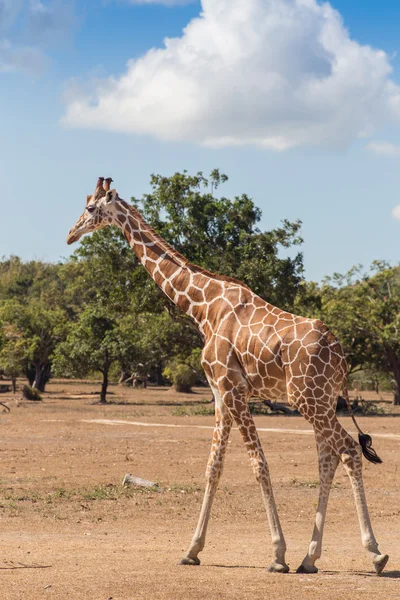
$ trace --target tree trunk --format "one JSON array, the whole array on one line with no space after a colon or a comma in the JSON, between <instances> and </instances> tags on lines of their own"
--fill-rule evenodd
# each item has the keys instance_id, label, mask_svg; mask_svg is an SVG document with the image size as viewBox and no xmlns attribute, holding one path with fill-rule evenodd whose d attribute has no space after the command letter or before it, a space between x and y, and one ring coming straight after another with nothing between
<instances>
[{"instance_id":1,"label":"tree trunk","mask_svg":"<svg viewBox=\"0 0 400 600\"><path fill-rule=\"evenodd\" d=\"M35 376L32 387L36 388L41 392L45 392L45 387L50 378L50 364L48 363L43 364L39 363L35 363Z\"/></svg>"},{"instance_id":2,"label":"tree trunk","mask_svg":"<svg viewBox=\"0 0 400 600\"><path fill-rule=\"evenodd\" d=\"M162 373L163 369L162 367L162 363L160 362L161 363L157 363L155 371L156 381L156 385L159 386L164 385L164 379Z\"/></svg>"},{"instance_id":3,"label":"tree trunk","mask_svg":"<svg viewBox=\"0 0 400 600\"><path fill-rule=\"evenodd\" d=\"M394 376L395 386L393 404L396 405L400 405L400 361L397 356L394 352L392 356L393 374Z\"/></svg>"},{"instance_id":4,"label":"tree trunk","mask_svg":"<svg viewBox=\"0 0 400 600\"><path fill-rule=\"evenodd\" d=\"M395 386L393 404L399 406L400 404L400 372L396 374L395 375Z\"/></svg>"},{"instance_id":5,"label":"tree trunk","mask_svg":"<svg viewBox=\"0 0 400 600\"><path fill-rule=\"evenodd\" d=\"M42 372L42 366L40 363L36 363L35 366L35 379L34 379L32 387L33 387L39 390L40 391L44 391L40 389Z\"/></svg>"},{"instance_id":6,"label":"tree trunk","mask_svg":"<svg viewBox=\"0 0 400 600\"><path fill-rule=\"evenodd\" d=\"M390 347L386 346L385 351L386 349L386 354L389 360L394 378L395 387L394 391L394 395L393 404L396 405L400 405L400 360L397 356L396 352Z\"/></svg>"},{"instance_id":7,"label":"tree trunk","mask_svg":"<svg viewBox=\"0 0 400 600\"><path fill-rule=\"evenodd\" d=\"M103 371L102 370L103 375L103 379L100 398L100 403L104 404L107 402L106 397L108 386L109 381L108 377L109 373L110 365L108 358L109 357L108 352L106 349L105 353L105 357Z\"/></svg>"},{"instance_id":8,"label":"tree trunk","mask_svg":"<svg viewBox=\"0 0 400 600\"><path fill-rule=\"evenodd\" d=\"M103 379L100 398L100 403L105 403L107 402L106 397L108 385L108 372L104 372L103 375Z\"/></svg>"},{"instance_id":9,"label":"tree trunk","mask_svg":"<svg viewBox=\"0 0 400 600\"><path fill-rule=\"evenodd\" d=\"M26 373L25 373L29 383L29 386L32 387L35 380L35 368L33 364L31 363L30 362L27 366L26 371Z\"/></svg>"},{"instance_id":10,"label":"tree trunk","mask_svg":"<svg viewBox=\"0 0 400 600\"><path fill-rule=\"evenodd\" d=\"M12 385L12 391L15 396L16 390L16 385L17 387L16 381L16 377L12 377L11 379Z\"/></svg>"}]
</instances>

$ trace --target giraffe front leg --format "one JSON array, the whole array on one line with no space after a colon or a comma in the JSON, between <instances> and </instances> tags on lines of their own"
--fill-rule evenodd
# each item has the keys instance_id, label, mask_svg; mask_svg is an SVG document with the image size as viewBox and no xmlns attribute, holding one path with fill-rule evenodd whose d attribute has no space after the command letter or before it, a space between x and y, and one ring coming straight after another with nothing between
<instances>
[{"instance_id":1,"label":"giraffe front leg","mask_svg":"<svg viewBox=\"0 0 400 600\"><path fill-rule=\"evenodd\" d=\"M273 560L268 570L272 572L287 573L289 568L285 561L286 545L275 502L268 467L255 425L247 404L248 392L247 385L241 377L232 389L232 382L228 381L224 392L224 382L220 383L220 390L223 400L227 404L243 438L255 476L260 485L269 525L271 535L273 551Z\"/></svg>"},{"instance_id":2,"label":"giraffe front leg","mask_svg":"<svg viewBox=\"0 0 400 600\"><path fill-rule=\"evenodd\" d=\"M179 564L188 565L199 565L201 560L197 557L199 553L204 547L207 527L211 511L212 504L223 468L223 464L229 436L232 425L232 418L226 406L221 403L220 395L217 389L212 386L215 400L215 421L212 445L206 472L206 488L199 519L197 527L189 547Z\"/></svg>"},{"instance_id":3,"label":"giraffe front leg","mask_svg":"<svg viewBox=\"0 0 400 600\"><path fill-rule=\"evenodd\" d=\"M316 560L320 558L322 551L322 539L329 496L332 482L339 462L339 458L332 450L320 434L316 431L316 437L318 452L319 475L320 481L319 497L317 510L314 529L308 551L306 556L297 570L298 573L315 573L319 570L315 565Z\"/></svg>"}]
</instances>

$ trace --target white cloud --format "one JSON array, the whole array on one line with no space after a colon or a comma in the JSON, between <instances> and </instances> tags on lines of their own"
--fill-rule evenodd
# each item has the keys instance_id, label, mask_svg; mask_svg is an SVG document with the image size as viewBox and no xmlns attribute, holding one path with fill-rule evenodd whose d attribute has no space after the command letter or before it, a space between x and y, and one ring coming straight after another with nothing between
<instances>
[{"instance_id":1,"label":"white cloud","mask_svg":"<svg viewBox=\"0 0 400 600\"><path fill-rule=\"evenodd\" d=\"M376 154L391 157L400 157L400 145L382 141L378 141L376 142L371 142L366 146L368 150L372 151Z\"/></svg>"},{"instance_id":2,"label":"white cloud","mask_svg":"<svg viewBox=\"0 0 400 600\"><path fill-rule=\"evenodd\" d=\"M6 39L0 39L0 73L6 73L22 71L35 76L42 74L46 68L49 60L39 49L31 46L14 46Z\"/></svg>"},{"instance_id":3,"label":"white cloud","mask_svg":"<svg viewBox=\"0 0 400 600\"><path fill-rule=\"evenodd\" d=\"M334 147L346 145L358 137L370 135L384 123L400 115L400 88L389 79L391 70L387 54L351 40L338 12L327 3L319 4L314 0L202 0L203 13L188 24L179 38L165 39L165 48L149 50L143 57L128 61L125 74L118 78L110 77L93 90L91 98L82 99L79 95L68 103L63 122L72 126L104 129L150 135L166 140L184 140L212 146L228 146L251 144L276 150L284 150L298 145L319 144Z\"/></svg>"},{"instance_id":4,"label":"white cloud","mask_svg":"<svg viewBox=\"0 0 400 600\"><path fill-rule=\"evenodd\" d=\"M400 205L398 205L393 208L392 213L393 218L399 221L400 221Z\"/></svg>"}]
</instances>

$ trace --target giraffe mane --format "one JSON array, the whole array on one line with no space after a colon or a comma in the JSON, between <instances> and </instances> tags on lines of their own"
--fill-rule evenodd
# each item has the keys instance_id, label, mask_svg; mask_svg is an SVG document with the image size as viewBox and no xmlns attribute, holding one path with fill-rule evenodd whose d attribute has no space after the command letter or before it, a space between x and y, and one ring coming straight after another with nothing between
<instances>
[{"instance_id":1,"label":"giraffe mane","mask_svg":"<svg viewBox=\"0 0 400 600\"><path fill-rule=\"evenodd\" d=\"M120 201L141 223L145 227L144 231L150 235L158 245L170 255L173 259L177 259L178 264L187 268L196 273L203 274L214 279L235 285L238 285L246 289L251 290L248 286L236 278L213 272L192 263L165 240L152 226L147 223L137 208L120 199Z\"/></svg>"},{"instance_id":2,"label":"giraffe mane","mask_svg":"<svg viewBox=\"0 0 400 600\"><path fill-rule=\"evenodd\" d=\"M154 241L173 258L177 259L177 263L181 266L187 266L189 261L175 249L158 234L152 226L147 223L141 214L135 206L129 205L125 200L119 199L125 208L140 222L143 227L143 231L151 236Z\"/></svg>"},{"instance_id":3,"label":"giraffe mane","mask_svg":"<svg viewBox=\"0 0 400 600\"><path fill-rule=\"evenodd\" d=\"M238 285L252 292L251 288L239 280L233 277L228 276L210 271L204 268L194 264L188 261L187 266L193 271L197 273L203 274L213 278L217 280Z\"/></svg>"}]
</instances>

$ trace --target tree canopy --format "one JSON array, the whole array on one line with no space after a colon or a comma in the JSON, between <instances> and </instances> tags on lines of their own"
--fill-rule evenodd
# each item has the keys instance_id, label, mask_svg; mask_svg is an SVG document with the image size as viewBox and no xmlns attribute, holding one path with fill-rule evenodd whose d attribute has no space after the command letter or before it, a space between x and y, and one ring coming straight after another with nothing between
<instances>
[{"instance_id":1,"label":"tree canopy","mask_svg":"<svg viewBox=\"0 0 400 600\"><path fill-rule=\"evenodd\" d=\"M171 381L181 381L184 374L190 380L203 378L200 363L201 336L189 318L178 310L156 285L143 268L121 232L116 227L106 227L84 238L68 260L55 264L38 261L23 262L15 255L0 261L0 371L15 381L16 377L23 376L42 391L51 373L65 377L86 376L97 371L103 378L101 399L105 401L110 372L124 380L141 367L161 381L163 371ZM320 285L304 281L300 222L283 220L280 227L267 231L260 229L262 212L246 194L229 198L220 194L227 177L216 168L207 178L202 174L176 173L170 177L151 175L151 192L132 201L161 236L193 263L212 271L240 279L263 298L281 308L307 316L322 318L343 343L352 373L362 368L385 374L394 380L395 401L400 403L400 349L399 326L400 304L400 269L377 261L367 273L357 266L344 276L335 274Z\"/></svg>"},{"instance_id":2,"label":"tree canopy","mask_svg":"<svg viewBox=\"0 0 400 600\"><path fill-rule=\"evenodd\" d=\"M216 198L213 194L228 178L215 169L207 180L201 172L193 176L186 173L177 173L171 177L152 175L151 180L152 192L139 200L132 198L150 224L177 250L192 262L211 271L234 277L242 281L264 299L285 309L292 310L298 287L303 278L303 259L301 251L293 257L282 257L279 251L302 244L300 221L290 222L283 219L281 227L268 231L261 231L258 226L263 213L245 193L232 199L221 196Z\"/></svg>"},{"instance_id":3,"label":"tree canopy","mask_svg":"<svg viewBox=\"0 0 400 600\"><path fill-rule=\"evenodd\" d=\"M345 275L336 274L330 278L326 278L320 287L313 284L306 284L297 307L302 313L321 318L339 338L344 347L351 373L364 368L377 373L387 374L393 381L395 404L400 404L400 269L381 261L375 261L367 272L360 266L354 267Z\"/></svg>"}]
</instances>

